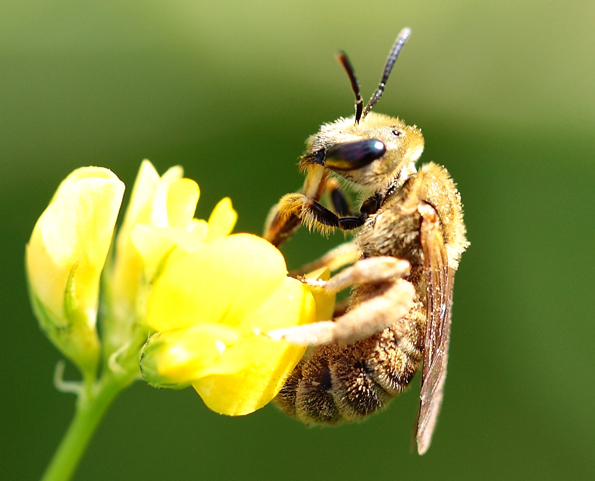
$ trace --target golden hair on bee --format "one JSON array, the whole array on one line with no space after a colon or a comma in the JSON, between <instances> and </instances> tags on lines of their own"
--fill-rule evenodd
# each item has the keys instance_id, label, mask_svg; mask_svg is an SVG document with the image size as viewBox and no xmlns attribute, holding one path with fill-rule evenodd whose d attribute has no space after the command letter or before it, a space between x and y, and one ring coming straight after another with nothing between
<instances>
[{"instance_id":1,"label":"golden hair on bee","mask_svg":"<svg viewBox=\"0 0 595 481\"><path fill-rule=\"evenodd\" d=\"M302 326L268 332L269 337L312 347L290 375L276 399L277 405L286 413L308 424L337 424L361 419L383 407L405 389L423 362L422 379L416 437L419 454L424 454L429 447L442 403L450 335L452 298L454 277L461 255L467 247L460 194L445 168L433 163L423 165L418 171L415 164L423 152L424 140L419 127L407 125L400 119L371 111L381 97L392 68L411 32L407 27L399 34L389 54L378 87L365 107L354 70L345 53L339 52L338 58L348 74L355 97L355 115L322 125L317 133L310 137L299 165L306 175L302 190L285 195L271 210L265 225L264 237L277 246L288 240L302 224L325 233L338 229L356 234L352 240L332 250L296 273L302 282L331 293L352 289L349 303L337 306L332 319ZM327 281L312 281L300 275L323 265L337 272ZM360 195L353 209L346 189Z\"/></svg>"}]
</instances>

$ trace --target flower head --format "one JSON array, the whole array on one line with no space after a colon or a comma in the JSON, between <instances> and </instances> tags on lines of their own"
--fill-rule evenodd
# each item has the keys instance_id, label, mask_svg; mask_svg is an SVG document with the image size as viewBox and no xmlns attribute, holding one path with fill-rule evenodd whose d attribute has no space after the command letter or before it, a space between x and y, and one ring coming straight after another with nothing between
<instances>
[{"instance_id":1,"label":"flower head","mask_svg":"<svg viewBox=\"0 0 595 481\"><path fill-rule=\"evenodd\" d=\"M247 414L265 405L277 394L289 374L304 354L305 348L274 340L262 333L315 321L321 316L328 316L335 298L319 293L313 294L306 285L288 276L284 258L276 248L262 238L249 234L231 234L237 218L228 197L219 202L207 221L193 218L200 191L196 182L182 177L182 168L174 167L160 177L149 162L145 161L141 166L121 228L114 242L112 236L125 186L107 169L85 168L76 170L63 183L36 225L27 248L26 262L31 297L36 315L50 338L88 377L95 374L100 354L100 340L103 349L104 373L121 373L128 383L138 376L138 357L144 378L154 386L176 388L192 385L212 410L229 415ZM98 309L99 280L102 273L101 341L95 327Z\"/></svg>"},{"instance_id":2,"label":"flower head","mask_svg":"<svg viewBox=\"0 0 595 481\"><path fill-rule=\"evenodd\" d=\"M291 327L316 320L316 305L309 289L297 280L288 277L285 262L280 252L265 240L250 234L227 235L232 229L236 219L228 199L224 199L215 209L207 225L193 236L181 236L175 230L161 231L162 235L177 243L177 248L172 252L154 284L147 305L147 322L156 332L145 345L141 365L144 377L151 384L161 387L183 387L191 384L211 409L229 415L247 414L267 404L279 391L288 375L304 354L305 348L272 340L261 333L279 327Z\"/></svg>"}]
</instances>

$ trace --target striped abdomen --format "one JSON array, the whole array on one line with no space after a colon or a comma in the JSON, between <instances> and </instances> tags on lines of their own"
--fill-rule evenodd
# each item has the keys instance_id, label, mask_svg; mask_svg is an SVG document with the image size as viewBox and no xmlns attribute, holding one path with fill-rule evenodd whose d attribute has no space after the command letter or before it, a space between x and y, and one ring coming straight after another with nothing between
<instances>
[{"instance_id":1,"label":"striped abdomen","mask_svg":"<svg viewBox=\"0 0 595 481\"><path fill-rule=\"evenodd\" d=\"M417 302L408 316L376 335L350 345L333 344L315 347L296 367L277 396L276 403L286 414L293 416L306 423L319 423L336 424L340 422L357 420L374 412L383 407L393 398L405 389L419 367L423 355L425 326L425 309L421 302Z\"/></svg>"}]
</instances>

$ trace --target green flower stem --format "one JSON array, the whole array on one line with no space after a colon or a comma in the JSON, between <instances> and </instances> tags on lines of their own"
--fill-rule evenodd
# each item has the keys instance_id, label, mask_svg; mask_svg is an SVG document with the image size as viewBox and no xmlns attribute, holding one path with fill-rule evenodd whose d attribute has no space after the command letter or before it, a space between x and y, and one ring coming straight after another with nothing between
<instances>
[{"instance_id":1,"label":"green flower stem","mask_svg":"<svg viewBox=\"0 0 595 481\"><path fill-rule=\"evenodd\" d=\"M99 381L89 384L82 389L77 400L75 415L68 429L44 474L41 481L66 481L70 479L78 465L87 446L103 416L117 395L135 379L134 375L117 375L108 370Z\"/></svg>"}]
</instances>

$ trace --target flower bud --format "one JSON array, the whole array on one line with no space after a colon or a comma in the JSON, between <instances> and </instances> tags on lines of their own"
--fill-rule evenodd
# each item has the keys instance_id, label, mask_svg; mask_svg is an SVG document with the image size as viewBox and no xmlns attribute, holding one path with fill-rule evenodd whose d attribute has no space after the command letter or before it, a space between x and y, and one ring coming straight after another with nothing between
<instances>
[{"instance_id":1,"label":"flower bud","mask_svg":"<svg viewBox=\"0 0 595 481\"><path fill-rule=\"evenodd\" d=\"M99 352L99 343L96 330L97 307L100 277L110 245L114 228L124 191L124 184L109 170L95 167L76 169L62 182L50 203L36 223L26 250L26 268L30 296L34 311L41 327L49 338L63 354L73 361L85 375L93 375L97 367Z\"/></svg>"},{"instance_id":2,"label":"flower bud","mask_svg":"<svg viewBox=\"0 0 595 481\"><path fill-rule=\"evenodd\" d=\"M236 345L242 338L236 329L227 326L214 324L205 324L183 329L153 333L144 346L141 355L141 368L144 379L153 387L178 389L189 386L189 381L201 376L201 371L220 358L221 354L229 347Z\"/></svg>"}]
</instances>

